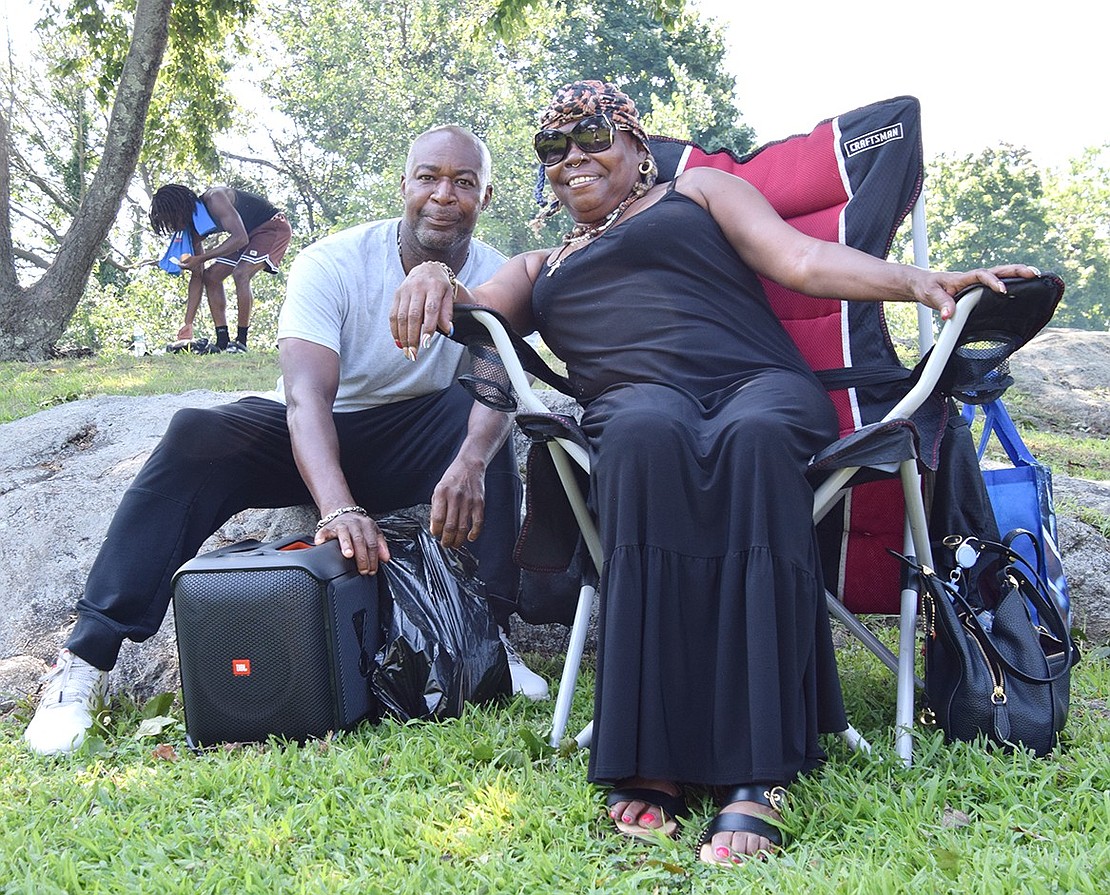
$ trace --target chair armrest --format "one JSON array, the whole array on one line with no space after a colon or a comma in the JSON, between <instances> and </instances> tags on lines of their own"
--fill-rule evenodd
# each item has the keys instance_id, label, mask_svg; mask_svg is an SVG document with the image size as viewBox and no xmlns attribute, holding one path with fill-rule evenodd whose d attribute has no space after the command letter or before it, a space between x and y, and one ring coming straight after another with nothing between
<instances>
[{"instance_id":1,"label":"chair armrest","mask_svg":"<svg viewBox=\"0 0 1110 895\"><path fill-rule=\"evenodd\" d=\"M1038 333L1050 320L1063 294L1064 284L1055 274L1047 273L1036 277L1004 280L1008 292L999 293L980 285L970 287L957 294L956 313L942 326L935 345L913 371L914 384L905 397L886 417L911 416L935 390L966 403L982 403L999 398L1013 381L1009 374L1008 358Z\"/></svg>"},{"instance_id":2,"label":"chair armrest","mask_svg":"<svg viewBox=\"0 0 1110 895\"><path fill-rule=\"evenodd\" d=\"M842 468L855 467L874 469L886 474L894 473L901 462L918 457L918 432L914 422L898 417L862 427L830 444L815 455L808 466L807 475L819 474Z\"/></svg>"},{"instance_id":3,"label":"chair armrest","mask_svg":"<svg viewBox=\"0 0 1110 895\"><path fill-rule=\"evenodd\" d=\"M474 362L474 372L461 377L459 381L480 402L499 410L512 412L520 408L531 414L557 418L532 388L528 376L532 375L573 398L573 389L569 380L552 370L526 341L513 331L499 314L489 309L471 305L456 305L452 338L467 346ZM582 469L590 469L584 438L578 429L575 435L569 432L551 436Z\"/></svg>"}]
</instances>

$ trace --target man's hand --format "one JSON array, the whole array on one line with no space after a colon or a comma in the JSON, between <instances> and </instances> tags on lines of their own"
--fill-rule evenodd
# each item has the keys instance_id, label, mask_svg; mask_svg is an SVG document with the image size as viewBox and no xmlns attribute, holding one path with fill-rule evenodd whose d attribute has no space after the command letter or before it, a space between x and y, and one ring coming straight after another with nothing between
<instances>
[{"instance_id":1,"label":"man's hand","mask_svg":"<svg viewBox=\"0 0 1110 895\"><path fill-rule=\"evenodd\" d=\"M420 349L426 348L437 329L445 334L451 332L454 301L458 286L449 275L447 265L436 262L425 262L413 268L396 291L389 316L390 326L396 344L410 360L415 360Z\"/></svg>"},{"instance_id":2,"label":"man's hand","mask_svg":"<svg viewBox=\"0 0 1110 895\"><path fill-rule=\"evenodd\" d=\"M203 256L185 253L179 258L179 265L183 270L187 270L193 274L203 274L204 266Z\"/></svg>"},{"instance_id":3,"label":"man's hand","mask_svg":"<svg viewBox=\"0 0 1110 895\"><path fill-rule=\"evenodd\" d=\"M190 323L182 326L177 333L176 339L180 341L185 340L192 340L194 337L194 325Z\"/></svg>"},{"instance_id":4,"label":"man's hand","mask_svg":"<svg viewBox=\"0 0 1110 895\"><path fill-rule=\"evenodd\" d=\"M352 512L341 515L316 532L314 544L319 545L336 538L340 544L341 551L346 558L354 558L359 573L365 575L373 575L377 573L379 563L388 561L391 556L384 536L374 520L368 517Z\"/></svg>"},{"instance_id":5,"label":"man's hand","mask_svg":"<svg viewBox=\"0 0 1110 895\"><path fill-rule=\"evenodd\" d=\"M463 546L467 541L474 541L480 535L484 521L484 488L485 466L456 457L437 485L432 496L430 519L430 533L439 539L443 546L451 548Z\"/></svg>"}]
</instances>

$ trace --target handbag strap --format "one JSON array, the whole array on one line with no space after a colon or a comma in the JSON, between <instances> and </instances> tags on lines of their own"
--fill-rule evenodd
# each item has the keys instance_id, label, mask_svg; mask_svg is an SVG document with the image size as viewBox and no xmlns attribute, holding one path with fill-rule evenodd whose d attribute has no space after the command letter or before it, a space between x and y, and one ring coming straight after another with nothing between
<instances>
[{"instance_id":1,"label":"handbag strap","mask_svg":"<svg viewBox=\"0 0 1110 895\"><path fill-rule=\"evenodd\" d=\"M1001 573L1009 579L1024 598L1036 606L1040 619L1046 624L1050 634L1062 643L1065 653L1065 660L1054 674L1046 677L1040 677L1015 667L1001 652L995 644L990 632L983 627L977 614L965 596L958 587L945 587L946 592L951 593L964 611L966 624L974 630L975 636L994 660L1015 676L1029 683L1050 683L1062 677L1074 664L1074 646L1058 606L1044 595L1048 591L1043 581L1026 559L1012 549L1009 545L1017 536L1027 536L1036 541L1032 533L1022 529L1016 529L1008 534L1004 543L974 539L984 552L998 553L1007 559L1007 564ZM1017 563L1024 565L1032 576L1017 567Z\"/></svg>"},{"instance_id":2,"label":"handbag strap","mask_svg":"<svg viewBox=\"0 0 1110 895\"><path fill-rule=\"evenodd\" d=\"M966 622L970 628L974 628L974 635L989 655L1014 676L1028 683L1041 684L1053 683L1067 673L1074 663L1074 648L1070 636L1064 631L1058 629L1049 631L1064 645L1065 659L1056 672L1044 677L1038 676L1016 667L999 651L990 634L982 625L962 594L957 594L957 599L966 612ZM1048 614L1048 618L1058 618L1058 612L1052 604L1041 596L1036 588L1017 570L1011 569L1010 573L1018 576L1016 585L1023 596L1028 599L1032 596ZM1030 586L1021 588L1021 580ZM1054 627L1050 622L1050 629Z\"/></svg>"}]
</instances>

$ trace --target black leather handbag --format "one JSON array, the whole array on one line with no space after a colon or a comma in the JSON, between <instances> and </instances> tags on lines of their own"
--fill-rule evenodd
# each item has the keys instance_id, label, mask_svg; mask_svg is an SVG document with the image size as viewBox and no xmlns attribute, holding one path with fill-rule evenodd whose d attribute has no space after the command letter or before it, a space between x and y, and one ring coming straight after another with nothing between
<instances>
[{"instance_id":1,"label":"black leather handbag","mask_svg":"<svg viewBox=\"0 0 1110 895\"><path fill-rule=\"evenodd\" d=\"M947 579L911 561L904 560L919 578L925 634L925 688L927 701L948 742L973 740L980 736L1003 748L1025 747L1041 757L1052 750L1065 723L1069 706L1070 670L1080 657L1058 606L1046 596L1049 591L1026 561L1008 545L1017 537L1033 537L1026 531L1009 532L1002 543L957 536L944 540L957 560Z\"/></svg>"}]
</instances>

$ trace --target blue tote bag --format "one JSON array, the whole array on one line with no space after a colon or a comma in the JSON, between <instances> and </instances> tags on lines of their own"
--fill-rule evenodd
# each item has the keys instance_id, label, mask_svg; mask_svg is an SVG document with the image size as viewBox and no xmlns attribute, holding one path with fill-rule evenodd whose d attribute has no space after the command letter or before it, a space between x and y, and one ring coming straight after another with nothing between
<instances>
[{"instance_id":1,"label":"blue tote bag","mask_svg":"<svg viewBox=\"0 0 1110 895\"><path fill-rule=\"evenodd\" d=\"M1018 528L1034 533L1036 541L1026 537L1017 537L1011 545L1030 565L1048 587L1050 595L1070 626L1070 598L1058 545L1057 523L1053 500L1051 470L1035 459L1023 441L1005 407L999 399L979 405L985 421L978 446L978 457L982 458L992 433L998 440L1013 466L994 469L984 469L982 473L1001 536ZM976 405L964 404L963 415L969 424L974 419Z\"/></svg>"}]
</instances>

